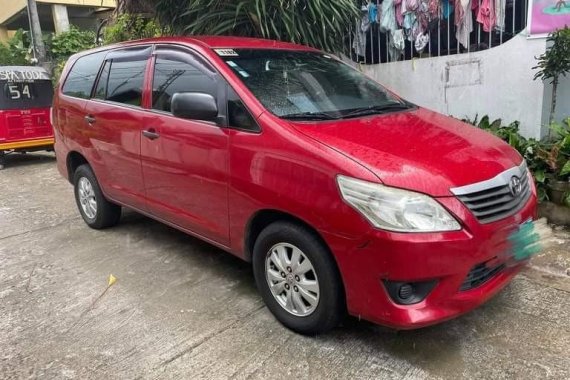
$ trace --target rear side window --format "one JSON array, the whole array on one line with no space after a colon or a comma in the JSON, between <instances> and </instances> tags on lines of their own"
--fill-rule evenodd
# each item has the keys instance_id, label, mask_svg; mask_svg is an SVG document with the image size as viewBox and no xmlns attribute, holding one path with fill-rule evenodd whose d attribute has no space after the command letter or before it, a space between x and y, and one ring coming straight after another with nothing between
<instances>
[{"instance_id":1,"label":"rear side window","mask_svg":"<svg viewBox=\"0 0 570 380\"><path fill-rule=\"evenodd\" d=\"M125 61L116 61L114 60L110 62L110 68L108 76L106 94L105 99L111 101L136 106L142 106L142 91L147 60Z\"/></svg>"},{"instance_id":2,"label":"rear side window","mask_svg":"<svg viewBox=\"0 0 570 380\"><path fill-rule=\"evenodd\" d=\"M159 56L156 60L154 72L152 99L152 109L169 112L171 111L171 99L174 94L180 92L201 92L216 96L217 86L215 79L211 76L207 75L196 67L187 62Z\"/></svg>"},{"instance_id":3,"label":"rear side window","mask_svg":"<svg viewBox=\"0 0 570 380\"><path fill-rule=\"evenodd\" d=\"M79 58L72 67L63 86L62 90L65 95L86 99L90 98L91 91L104 58L107 53L106 51L92 54Z\"/></svg>"},{"instance_id":4,"label":"rear side window","mask_svg":"<svg viewBox=\"0 0 570 380\"><path fill-rule=\"evenodd\" d=\"M97 99L105 100L107 95L107 89L109 77L109 73L111 64L111 61L106 61L100 75L95 92L94 97Z\"/></svg>"}]
</instances>

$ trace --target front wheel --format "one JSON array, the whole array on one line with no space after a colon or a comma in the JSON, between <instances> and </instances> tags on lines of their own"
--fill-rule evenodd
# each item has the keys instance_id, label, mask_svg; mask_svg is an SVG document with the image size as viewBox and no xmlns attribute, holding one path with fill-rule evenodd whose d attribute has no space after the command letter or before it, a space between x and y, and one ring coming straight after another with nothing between
<instances>
[{"instance_id":1,"label":"front wheel","mask_svg":"<svg viewBox=\"0 0 570 380\"><path fill-rule=\"evenodd\" d=\"M298 225L285 222L276 222L264 229L255 242L253 256L254 273L257 286L268 308L283 325L301 334L314 334L323 333L337 326L345 316L345 306L342 282L335 263L327 247L310 231Z\"/></svg>"},{"instance_id":2,"label":"front wheel","mask_svg":"<svg viewBox=\"0 0 570 380\"><path fill-rule=\"evenodd\" d=\"M88 226L94 229L104 229L115 225L119 222L121 215L121 207L110 202L104 197L96 178L90 166L85 164L78 167L74 174L74 190L76 202L80 213L83 219Z\"/></svg>"}]
</instances>

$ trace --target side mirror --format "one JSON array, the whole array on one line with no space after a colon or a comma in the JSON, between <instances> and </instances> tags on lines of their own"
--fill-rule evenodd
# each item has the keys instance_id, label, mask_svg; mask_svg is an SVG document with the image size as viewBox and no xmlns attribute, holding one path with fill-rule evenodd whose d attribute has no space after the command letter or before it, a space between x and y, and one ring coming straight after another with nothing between
<instances>
[{"instance_id":1,"label":"side mirror","mask_svg":"<svg viewBox=\"0 0 570 380\"><path fill-rule=\"evenodd\" d=\"M184 92L180 93L175 93L172 98L171 105L171 111L174 116L187 119L191 119L209 121L217 121L218 109L216 99L210 94L194 92Z\"/></svg>"}]
</instances>

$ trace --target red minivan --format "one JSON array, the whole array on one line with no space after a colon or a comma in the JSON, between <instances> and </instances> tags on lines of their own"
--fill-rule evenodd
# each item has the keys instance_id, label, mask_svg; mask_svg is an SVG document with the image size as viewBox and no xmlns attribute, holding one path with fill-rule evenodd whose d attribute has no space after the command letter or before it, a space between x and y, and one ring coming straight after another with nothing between
<instances>
[{"instance_id":1,"label":"red minivan","mask_svg":"<svg viewBox=\"0 0 570 380\"><path fill-rule=\"evenodd\" d=\"M505 242L510 233L536 217L536 190L523 158L503 141L455 119L418 107L396 96L371 79L331 55L308 47L276 41L230 37L155 38L105 47L77 54L68 61L54 97L53 113L58 169L74 186L78 209L88 226L99 230L117 224L124 206L194 235L252 263L259 292L278 321L298 332L308 334L323 332L337 325L346 313L398 329L416 328L447 320L477 307L509 283L525 262L516 260Z\"/></svg>"},{"instance_id":2,"label":"red minivan","mask_svg":"<svg viewBox=\"0 0 570 380\"><path fill-rule=\"evenodd\" d=\"M6 153L15 152L23 152L53 149L54 135L50 120L50 109L53 97L53 87L50 76L46 70L40 67L26 66L0 66L0 169L4 169L4 157Z\"/></svg>"}]
</instances>

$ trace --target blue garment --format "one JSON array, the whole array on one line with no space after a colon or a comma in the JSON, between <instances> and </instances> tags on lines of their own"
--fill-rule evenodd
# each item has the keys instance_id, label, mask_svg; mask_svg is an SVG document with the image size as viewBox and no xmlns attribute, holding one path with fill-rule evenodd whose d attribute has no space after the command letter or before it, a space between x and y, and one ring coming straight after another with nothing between
<instances>
[{"instance_id":1,"label":"blue garment","mask_svg":"<svg viewBox=\"0 0 570 380\"><path fill-rule=\"evenodd\" d=\"M378 12L377 5L374 3L370 3L368 6L368 15L370 23L373 24L378 22Z\"/></svg>"},{"instance_id":2,"label":"blue garment","mask_svg":"<svg viewBox=\"0 0 570 380\"><path fill-rule=\"evenodd\" d=\"M449 0L442 0L442 11L443 19L448 19L454 8L453 5L450 4Z\"/></svg>"}]
</instances>

